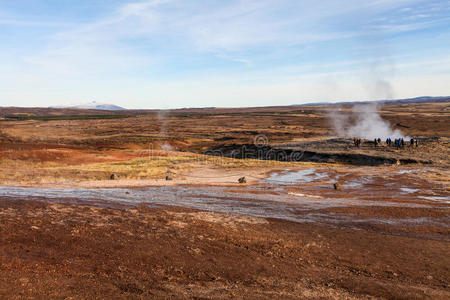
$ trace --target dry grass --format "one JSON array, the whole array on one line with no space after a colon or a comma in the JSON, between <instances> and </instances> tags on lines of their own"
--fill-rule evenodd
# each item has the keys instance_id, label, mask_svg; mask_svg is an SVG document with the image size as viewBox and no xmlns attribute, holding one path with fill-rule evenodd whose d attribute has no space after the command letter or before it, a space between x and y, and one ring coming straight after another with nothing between
<instances>
[{"instance_id":1,"label":"dry grass","mask_svg":"<svg viewBox=\"0 0 450 300\"><path fill-rule=\"evenodd\" d=\"M251 144L259 133L267 137L269 145L276 145L304 139L319 140L332 134L326 112L332 108L325 106L312 106L307 108L295 108L290 107L247 109L216 109L179 111L169 112L162 118L153 113L138 115L126 119L102 120L58 120L45 122L36 120L0 122L0 184L52 183L69 181L102 180L108 179L113 172L123 179L144 179L163 178L168 171L179 173L187 172L192 168L205 165L224 169L247 168L287 168L300 164L269 161L228 159L198 155L192 153L203 153L207 150L226 144ZM448 115L447 104L392 105L383 107L382 115L393 124L401 123L405 134L412 135L449 136ZM423 143L416 149L406 149L400 153L394 152L395 156L427 160L432 159L440 166L448 166L449 148L449 139L442 138L436 142ZM155 156L141 155L148 149L150 144L154 150L171 148L181 152L170 152L169 156ZM14 111L2 108L8 114L20 112L27 113L25 109ZM364 153L371 153L372 149L364 149ZM77 113L70 111L71 116Z\"/></svg>"},{"instance_id":2,"label":"dry grass","mask_svg":"<svg viewBox=\"0 0 450 300\"><path fill-rule=\"evenodd\" d=\"M94 163L79 165L66 165L62 163L54 162L40 162L4 159L0 160L0 184L42 184L70 182L107 180L113 172L121 179L151 179L164 178L168 172L177 173L185 173L196 167L207 166L221 168L225 170L242 169L269 168L287 168L300 165L312 165L316 166L319 164L307 163L297 163L270 161L265 161L250 159L245 160L192 154L193 155L185 155L154 156L134 159L118 162Z\"/></svg>"}]
</instances>

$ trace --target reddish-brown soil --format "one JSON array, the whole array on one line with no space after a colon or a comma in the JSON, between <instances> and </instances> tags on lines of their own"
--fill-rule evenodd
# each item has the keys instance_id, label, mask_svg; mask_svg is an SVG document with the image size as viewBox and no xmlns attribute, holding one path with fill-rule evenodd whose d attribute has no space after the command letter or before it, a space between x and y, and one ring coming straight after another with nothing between
<instances>
[{"instance_id":1,"label":"reddish-brown soil","mask_svg":"<svg viewBox=\"0 0 450 300\"><path fill-rule=\"evenodd\" d=\"M403 299L448 299L450 295L449 281L450 275L450 242L394 236L373 232L353 230L310 224L301 224L276 220L268 220L201 212L178 208L160 208L116 209L64 204L54 204L29 201L0 201L0 297L13 298L69 298L73 299L100 298L144 298L159 297L182 298L186 297L205 298L325 298L348 299L374 298Z\"/></svg>"},{"instance_id":2,"label":"reddish-brown soil","mask_svg":"<svg viewBox=\"0 0 450 300\"><path fill-rule=\"evenodd\" d=\"M166 169L176 171L171 185L185 184L194 189L222 186L233 193L209 199L224 204L232 194L250 207L259 195L267 197L283 195L292 196L285 209L299 219L312 215L308 222L298 223L284 220L223 214L159 205L153 207L124 205L99 199L95 202L83 202L79 199L56 199L0 196L0 298L74 299L117 298L235 298L256 299L260 298L411 299L450 299L450 221L448 211L450 151L449 103L394 104L381 107L381 116L406 135L420 138L420 146L400 150L384 147L374 148L368 143L357 149L339 141L335 144L328 139L334 135L327 114L336 108L325 106L252 108L238 109L191 109L162 112L148 111L124 111L131 117L125 119L36 121L13 121L0 118L0 169L2 182L14 185L55 187L60 180L69 187L80 187L82 178L98 178L82 186L91 187L104 186L103 179L113 187L121 180L108 180L112 172L125 177L139 164L132 164L151 148L155 156L168 158L161 168L164 175ZM269 145L303 144L310 151L354 153L431 161L429 165L361 167L332 163L326 164L289 166L292 170L313 168L327 176L298 184L259 184L260 176L289 168L276 162L257 164L234 163L236 168L199 162L194 169L176 169L183 163L183 156L230 144L252 144L258 134L264 135ZM0 108L0 116L16 113L28 113L36 115L73 115L109 113L105 112L76 110ZM144 172L117 186L133 187L137 178L147 186L152 178ZM315 201L325 204L319 208L298 209L300 205ZM239 185L235 182L242 171L248 178L247 184ZM96 163L110 163L111 168L96 170ZM341 204L328 207L326 201L335 202L343 199ZM333 190L333 182L341 184L343 189ZM350 113L351 106L343 106L341 111ZM250 200L239 195L254 195Z\"/></svg>"},{"instance_id":3,"label":"reddish-brown soil","mask_svg":"<svg viewBox=\"0 0 450 300\"><path fill-rule=\"evenodd\" d=\"M5 142L30 142L34 144L56 144L79 148L92 148L100 151L106 148L125 149L132 147L140 147L147 148L151 143L156 149L165 143L180 151L202 151L218 145L234 143L253 143L256 134L264 134L271 145L289 142L296 139L318 139L334 134L330 124L329 112L339 108L334 106L318 105L315 106L218 109L220 108L174 110L162 112L148 111L124 111L115 113L128 114L131 118L106 120L36 121L18 121L0 120L0 141ZM448 103L438 103L412 104L405 105L397 104L386 105L380 108L380 115L390 122L394 128L399 129L406 135L423 137L450 136ZM82 114L84 110L74 110L0 108L0 115L6 115L15 112L27 112L38 115L65 115ZM340 107L342 113L351 113L351 105ZM105 114L105 111L84 111L84 114Z\"/></svg>"}]
</instances>

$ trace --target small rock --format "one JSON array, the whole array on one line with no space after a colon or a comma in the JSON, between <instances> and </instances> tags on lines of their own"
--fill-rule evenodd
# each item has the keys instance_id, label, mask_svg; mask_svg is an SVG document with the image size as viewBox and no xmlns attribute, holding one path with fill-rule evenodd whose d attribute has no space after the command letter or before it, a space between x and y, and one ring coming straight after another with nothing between
<instances>
[{"instance_id":1,"label":"small rock","mask_svg":"<svg viewBox=\"0 0 450 300\"><path fill-rule=\"evenodd\" d=\"M333 186L335 190L340 190L341 189L341 185L338 183L334 183Z\"/></svg>"},{"instance_id":2,"label":"small rock","mask_svg":"<svg viewBox=\"0 0 450 300\"><path fill-rule=\"evenodd\" d=\"M242 177L238 179L238 182L241 183L241 184L246 183L246 178L244 177Z\"/></svg>"},{"instance_id":3,"label":"small rock","mask_svg":"<svg viewBox=\"0 0 450 300\"><path fill-rule=\"evenodd\" d=\"M39 227L35 226L31 226L31 229L35 230L39 230Z\"/></svg>"},{"instance_id":4,"label":"small rock","mask_svg":"<svg viewBox=\"0 0 450 300\"><path fill-rule=\"evenodd\" d=\"M28 283L29 281L29 279L25 277L23 277L18 280L22 283Z\"/></svg>"}]
</instances>

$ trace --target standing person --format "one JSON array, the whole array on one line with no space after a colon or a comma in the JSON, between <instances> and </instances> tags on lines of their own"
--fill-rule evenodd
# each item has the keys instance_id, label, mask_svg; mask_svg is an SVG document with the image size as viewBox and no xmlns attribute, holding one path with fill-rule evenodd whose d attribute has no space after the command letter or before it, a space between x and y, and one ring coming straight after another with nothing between
<instances>
[{"instance_id":1,"label":"standing person","mask_svg":"<svg viewBox=\"0 0 450 300\"><path fill-rule=\"evenodd\" d=\"M418 139L416 137L415 142L416 147L418 147Z\"/></svg>"}]
</instances>

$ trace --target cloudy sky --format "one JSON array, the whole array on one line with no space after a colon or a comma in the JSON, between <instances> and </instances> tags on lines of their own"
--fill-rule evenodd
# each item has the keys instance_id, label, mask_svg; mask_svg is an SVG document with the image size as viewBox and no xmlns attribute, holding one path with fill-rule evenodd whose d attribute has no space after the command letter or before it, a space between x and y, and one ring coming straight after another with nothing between
<instances>
[{"instance_id":1,"label":"cloudy sky","mask_svg":"<svg viewBox=\"0 0 450 300\"><path fill-rule=\"evenodd\" d=\"M178 107L286 105L320 101L365 100L427 96L450 95L450 0L245 0L161 0L139 1L97 0L0 0L0 106L47 106L91 102L112 103L129 108L173 108Z\"/></svg>"}]
</instances>

